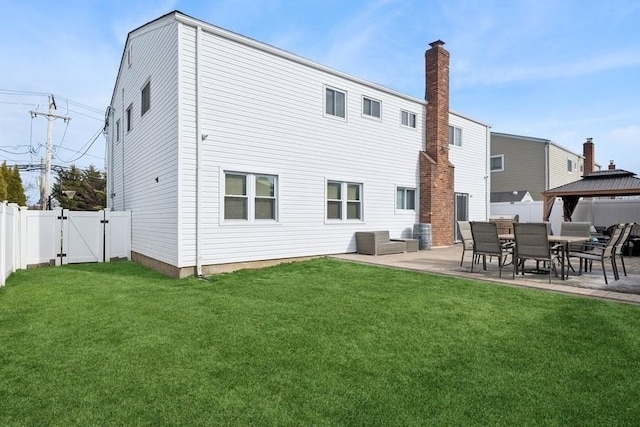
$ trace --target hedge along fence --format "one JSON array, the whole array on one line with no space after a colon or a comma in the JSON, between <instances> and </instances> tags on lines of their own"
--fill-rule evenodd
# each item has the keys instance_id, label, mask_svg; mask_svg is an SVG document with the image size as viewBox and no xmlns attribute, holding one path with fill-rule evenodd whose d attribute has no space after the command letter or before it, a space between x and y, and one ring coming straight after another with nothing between
<instances>
[{"instance_id":1,"label":"hedge along fence","mask_svg":"<svg viewBox=\"0 0 640 427\"><path fill-rule=\"evenodd\" d=\"M0 286L4 285L8 277L16 270L45 265L61 265L71 263L98 262L108 262L114 259L130 259L131 247L131 211L115 212L105 210L94 212L67 211L59 208L51 211L30 211L26 208L4 202L0 206Z\"/></svg>"}]
</instances>

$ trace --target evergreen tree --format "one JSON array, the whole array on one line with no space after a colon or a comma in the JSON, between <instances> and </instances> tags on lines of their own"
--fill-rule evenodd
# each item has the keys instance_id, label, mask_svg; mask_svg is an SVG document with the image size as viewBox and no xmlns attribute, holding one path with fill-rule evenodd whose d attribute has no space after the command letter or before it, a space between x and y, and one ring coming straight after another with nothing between
<instances>
[{"instance_id":1,"label":"evergreen tree","mask_svg":"<svg viewBox=\"0 0 640 427\"><path fill-rule=\"evenodd\" d=\"M11 173L11 177L7 184L8 201L18 204L20 206L26 206L27 202L26 197L19 170L17 165L15 165Z\"/></svg>"},{"instance_id":2,"label":"evergreen tree","mask_svg":"<svg viewBox=\"0 0 640 427\"><path fill-rule=\"evenodd\" d=\"M100 210L106 208L106 174L99 171L92 165L84 171L74 165L68 170L59 172L52 190L52 194L59 202L61 207L65 209L74 210L87 211Z\"/></svg>"},{"instance_id":3,"label":"evergreen tree","mask_svg":"<svg viewBox=\"0 0 640 427\"><path fill-rule=\"evenodd\" d=\"M10 179L11 173L5 161L0 167L0 202L5 201L9 201L8 184Z\"/></svg>"}]
</instances>

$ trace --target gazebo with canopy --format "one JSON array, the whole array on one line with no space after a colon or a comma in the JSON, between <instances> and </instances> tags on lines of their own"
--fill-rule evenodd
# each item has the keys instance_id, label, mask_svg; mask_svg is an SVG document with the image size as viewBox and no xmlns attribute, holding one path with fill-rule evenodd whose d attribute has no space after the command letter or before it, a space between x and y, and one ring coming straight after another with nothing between
<instances>
[{"instance_id":1,"label":"gazebo with canopy","mask_svg":"<svg viewBox=\"0 0 640 427\"><path fill-rule=\"evenodd\" d=\"M581 179L543 192L543 207L544 221L549 221L554 202L557 197L561 197L563 201L563 215L565 221L570 221L573 213L581 197L598 197L629 196L640 195L640 178L635 177L636 174L625 170L617 169L611 169L607 170L592 172Z\"/></svg>"}]
</instances>

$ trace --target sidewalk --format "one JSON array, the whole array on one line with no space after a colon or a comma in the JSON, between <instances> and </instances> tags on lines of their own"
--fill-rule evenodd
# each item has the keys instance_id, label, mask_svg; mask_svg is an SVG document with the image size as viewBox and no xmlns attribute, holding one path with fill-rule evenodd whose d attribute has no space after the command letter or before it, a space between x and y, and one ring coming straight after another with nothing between
<instances>
[{"instance_id":1,"label":"sidewalk","mask_svg":"<svg viewBox=\"0 0 640 427\"><path fill-rule=\"evenodd\" d=\"M513 265L504 266L501 279L496 258L491 262L487 259L487 270L482 270L482 264L476 264L471 274L471 252L467 250L462 268L460 264L462 249L461 243L450 247L436 248L407 253L376 256L356 254L355 253L334 255L333 258L357 262L459 277L464 278L498 283L511 286L524 287L546 290L563 293L611 300L630 303L640 304L640 257L624 257L628 276L624 276L620 261L618 267L620 271L620 280L615 281L610 263L605 263L609 284L605 285L600 264L594 262L593 271L578 276L576 272L571 272L568 280L562 280L558 277L552 276L551 284L548 283L548 275L531 274L519 275L512 279ZM533 266L535 262L531 261L527 265Z\"/></svg>"}]
</instances>

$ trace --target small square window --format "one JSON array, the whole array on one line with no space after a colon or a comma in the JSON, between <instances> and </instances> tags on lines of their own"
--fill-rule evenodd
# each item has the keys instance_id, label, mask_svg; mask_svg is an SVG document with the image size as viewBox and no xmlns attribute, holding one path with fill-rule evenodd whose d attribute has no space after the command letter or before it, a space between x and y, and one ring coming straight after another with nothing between
<instances>
[{"instance_id":1,"label":"small square window","mask_svg":"<svg viewBox=\"0 0 640 427\"><path fill-rule=\"evenodd\" d=\"M381 118L381 103L378 101L370 98L364 97L363 100L363 115L369 116L377 118Z\"/></svg>"},{"instance_id":2,"label":"small square window","mask_svg":"<svg viewBox=\"0 0 640 427\"><path fill-rule=\"evenodd\" d=\"M503 171L504 169L504 155L494 155L496 156L491 156L490 161L490 168L491 172Z\"/></svg>"},{"instance_id":3,"label":"small square window","mask_svg":"<svg viewBox=\"0 0 640 427\"><path fill-rule=\"evenodd\" d=\"M352 183L332 181L328 181L326 189L327 215L327 220L362 220L362 184L358 183Z\"/></svg>"},{"instance_id":4,"label":"small square window","mask_svg":"<svg viewBox=\"0 0 640 427\"><path fill-rule=\"evenodd\" d=\"M327 115L338 116L336 117L346 118L346 93L335 89L330 88L326 88L325 95L325 112Z\"/></svg>"},{"instance_id":5,"label":"small square window","mask_svg":"<svg viewBox=\"0 0 640 427\"><path fill-rule=\"evenodd\" d=\"M417 114L406 111L402 110L404 111L401 111L401 122L402 126L413 128L416 128L416 115Z\"/></svg>"},{"instance_id":6,"label":"small square window","mask_svg":"<svg viewBox=\"0 0 640 427\"><path fill-rule=\"evenodd\" d=\"M461 147L462 145L462 129L458 127L453 126L449 126L449 144L455 146Z\"/></svg>"},{"instance_id":7,"label":"small square window","mask_svg":"<svg viewBox=\"0 0 640 427\"><path fill-rule=\"evenodd\" d=\"M150 108L150 82L147 82L147 83L143 88L141 92L141 116L143 116Z\"/></svg>"},{"instance_id":8,"label":"small square window","mask_svg":"<svg viewBox=\"0 0 640 427\"><path fill-rule=\"evenodd\" d=\"M415 188L397 187L396 196L396 208L400 210L415 210L416 190Z\"/></svg>"}]
</instances>

